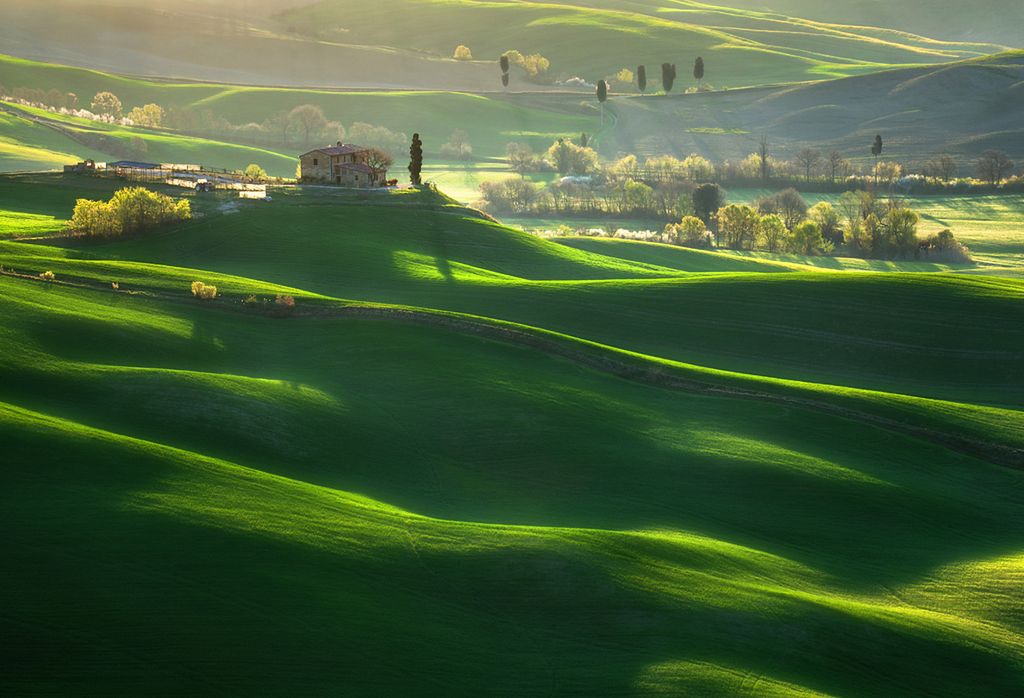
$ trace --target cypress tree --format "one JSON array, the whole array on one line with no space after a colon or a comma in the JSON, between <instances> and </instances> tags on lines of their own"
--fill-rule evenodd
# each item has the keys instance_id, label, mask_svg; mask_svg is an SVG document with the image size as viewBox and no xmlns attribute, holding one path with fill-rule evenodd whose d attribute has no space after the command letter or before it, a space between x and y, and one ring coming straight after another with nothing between
<instances>
[{"instance_id":1,"label":"cypress tree","mask_svg":"<svg viewBox=\"0 0 1024 698\"><path fill-rule=\"evenodd\" d=\"M422 143L418 133L414 133L412 139L410 150L410 162L408 168L410 175L410 182L415 186L421 185L421 173L423 161L423 156Z\"/></svg>"},{"instance_id":2,"label":"cypress tree","mask_svg":"<svg viewBox=\"0 0 1024 698\"><path fill-rule=\"evenodd\" d=\"M703 80L705 71L704 62L702 57L698 57L695 61L693 74L695 78L698 82L698 87L700 86Z\"/></svg>"},{"instance_id":3,"label":"cypress tree","mask_svg":"<svg viewBox=\"0 0 1024 698\"><path fill-rule=\"evenodd\" d=\"M668 63L662 63L662 82L663 88L666 94L671 92L676 76L676 65Z\"/></svg>"},{"instance_id":4,"label":"cypress tree","mask_svg":"<svg viewBox=\"0 0 1024 698\"><path fill-rule=\"evenodd\" d=\"M646 68L645 65L639 65L637 69L637 86L641 93L645 92L647 84Z\"/></svg>"}]
</instances>

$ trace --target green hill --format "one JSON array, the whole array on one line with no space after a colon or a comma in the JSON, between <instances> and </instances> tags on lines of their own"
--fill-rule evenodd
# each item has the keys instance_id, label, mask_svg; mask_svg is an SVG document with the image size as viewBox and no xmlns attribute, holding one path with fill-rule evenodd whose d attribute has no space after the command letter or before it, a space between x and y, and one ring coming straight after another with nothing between
<instances>
[{"instance_id":1,"label":"green hill","mask_svg":"<svg viewBox=\"0 0 1024 698\"><path fill-rule=\"evenodd\" d=\"M5 573L1 582L13 639L0 685L5 693L328 693L507 694L1008 695L1024 678L1019 580L1024 541L1021 281L941 274L836 273L709 254L602 242L568 245L506 229L429 191L374 194L279 189L271 202L233 202L221 194L194 197L195 221L130 239L98 243L51 238L0 241L0 410ZM38 234L57 230L75 198L107 196L117 181L35 175L0 177L0 221L19 221ZM294 295L295 314L277 319L259 300ZM195 278L219 285L221 297L205 304L189 296Z\"/></svg>"},{"instance_id":2,"label":"green hill","mask_svg":"<svg viewBox=\"0 0 1024 698\"><path fill-rule=\"evenodd\" d=\"M553 81L579 75L591 81L642 62L656 66L666 61L683 65L680 83L689 85L689 66L698 54L707 59L710 82L723 88L864 73L898 65L941 62L985 54L1021 44L1010 29L969 32L962 20L906 26L905 16L929 17L930 11L904 11L897 30L888 27L886 14L861 10L846 14L846 23L818 16L813 5L779 14L745 2L721 4L611 0L576 2L481 2L477 0L400 0L378 5L346 0L214 3L191 0L157 0L140 5L126 0L66 0L57 14L30 0L9 0L0 39L10 54L120 72L129 65L133 74L264 85L441 89L473 91L500 89L494 60L508 48L549 57ZM451 60L456 45L469 45L476 61ZM1007 18L1018 12L1008 0L988 0ZM545 89L517 78L517 89ZM935 39L956 34L952 42Z\"/></svg>"}]
</instances>

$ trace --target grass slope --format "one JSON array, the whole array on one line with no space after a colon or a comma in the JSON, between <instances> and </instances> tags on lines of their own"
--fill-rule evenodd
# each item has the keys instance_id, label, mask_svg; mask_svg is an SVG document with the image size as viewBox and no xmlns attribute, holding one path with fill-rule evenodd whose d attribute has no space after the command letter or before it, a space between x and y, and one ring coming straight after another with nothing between
<instances>
[{"instance_id":1,"label":"grass slope","mask_svg":"<svg viewBox=\"0 0 1024 698\"><path fill-rule=\"evenodd\" d=\"M56 16L30 0L10 0L0 38L10 53L108 70L132 64L134 73L237 83L306 86L380 86L467 90L497 89L493 60L510 47L549 56L554 76L580 75L593 80L642 61L656 66L666 60L688 65L697 54L705 56L713 84L728 87L864 73L895 65L939 62L994 52L1003 46L979 34L966 40L943 41L885 28L878 16L845 24L807 19L798 11L788 16L725 4L607 0L580 2L483 2L476 0L400 0L377 6L346 0L237 5L186 0L155 0L142 6L127 0L71 0ZM476 61L451 61L453 49L460 44L470 45ZM1008 0L994 0L1011 13Z\"/></svg>"},{"instance_id":2,"label":"grass slope","mask_svg":"<svg viewBox=\"0 0 1024 698\"><path fill-rule=\"evenodd\" d=\"M304 191L225 216L216 197L195 199L205 218L156 235L101 245L0 242L0 264L26 273L52 267L70 285L0 275L0 429L6 464L0 473L7 573L0 581L14 638L1 684L5 692L197 694L353 691L450 695L501 694L902 695L1007 695L1024 677L1019 579L1024 513L1020 472L946 447L936 434L968 434L1017 448L1024 446L1024 412L771 379L772 360L785 355L841 382L844 365L894 386L922 382L932 391L987 397L1020 395L1019 282L958 276L684 271L683 256L630 259L517 234L425 193L360 200ZM34 177L0 177L0 209L19 215L51 216L75 195L96 195L109 181ZM350 303L316 294L423 305L424 323L360 317ZM699 345L714 360L745 355L762 375L729 374L665 359L675 350L694 356ZM242 308L241 296L298 294L300 315L284 321ZM187 299L191 278L216 281L228 295L210 305ZM475 329L445 310L478 307ZM930 344L905 363L903 341ZM614 374L613 360L635 366L628 381ZM860 340L838 363L820 359ZM502 324L492 317L528 321L545 330ZM118 294L108 284L123 274L135 274ZM547 340L510 343L511 330ZM657 346L667 351L646 356L621 352Z\"/></svg>"}]
</instances>

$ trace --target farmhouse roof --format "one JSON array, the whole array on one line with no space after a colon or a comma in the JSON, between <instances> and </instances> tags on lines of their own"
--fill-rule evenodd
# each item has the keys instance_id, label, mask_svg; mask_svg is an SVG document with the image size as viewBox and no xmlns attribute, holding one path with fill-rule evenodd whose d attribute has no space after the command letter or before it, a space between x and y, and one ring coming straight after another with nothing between
<instances>
[{"instance_id":1,"label":"farmhouse roof","mask_svg":"<svg viewBox=\"0 0 1024 698\"><path fill-rule=\"evenodd\" d=\"M346 169L368 174L372 174L374 169L364 163L344 163L339 166L339 169Z\"/></svg>"},{"instance_id":2,"label":"farmhouse roof","mask_svg":"<svg viewBox=\"0 0 1024 698\"><path fill-rule=\"evenodd\" d=\"M368 150L368 148L352 144L344 144L340 142L336 145L315 149L304 154L303 157L316 153L321 153L332 156L341 155L352 154Z\"/></svg>"}]
</instances>

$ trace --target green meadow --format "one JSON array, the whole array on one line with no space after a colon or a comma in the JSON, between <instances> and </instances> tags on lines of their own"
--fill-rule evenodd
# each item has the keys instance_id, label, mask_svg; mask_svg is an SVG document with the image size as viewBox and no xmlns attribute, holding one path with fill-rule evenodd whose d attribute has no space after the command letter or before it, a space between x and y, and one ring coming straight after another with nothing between
<instances>
[{"instance_id":1,"label":"green meadow","mask_svg":"<svg viewBox=\"0 0 1024 698\"><path fill-rule=\"evenodd\" d=\"M325 693L508 694L1009 695L1024 678L1020 584L1024 522L1023 282L981 275L820 271L812 266L611 240L540 238L497 224L432 191L372 193L278 189L272 202L235 202L223 194L193 195L194 220L124 240L92 241L54 237L77 197L104 198L119 185L111 180L25 174L0 177L0 292L0 424L7 573L0 582L17 641L0 684L7 693ZM208 303L190 297L189 283L216 283L221 295ZM290 318L265 311L283 293L297 300Z\"/></svg>"}]
</instances>

